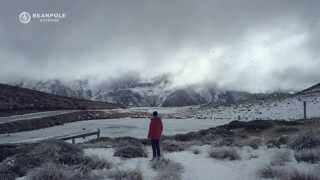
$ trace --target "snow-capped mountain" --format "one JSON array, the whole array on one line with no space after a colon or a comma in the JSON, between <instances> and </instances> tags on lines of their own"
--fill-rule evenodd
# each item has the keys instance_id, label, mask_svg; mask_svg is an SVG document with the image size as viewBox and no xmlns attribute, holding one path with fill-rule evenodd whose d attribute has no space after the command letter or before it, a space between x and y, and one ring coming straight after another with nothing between
<instances>
[{"instance_id":1,"label":"snow-capped mountain","mask_svg":"<svg viewBox=\"0 0 320 180\"><path fill-rule=\"evenodd\" d=\"M144 79L134 75L126 75L121 77L107 81L101 83L94 88L93 93L92 99L105 101L116 102L126 105L131 106L160 106L164 99L171 91L171 85L172 81L168 75L164 75L149 79Z\"/></svg>"},{"instance_id":2,"label":"snow-capped mountain","mask_svg":"<svg viewBox=\"0 0 320 180\"><path fill-rule=\"evenodd\" d=\"M253 94L246 92L224 90L214 85L206 83L189 85L180 87L175 87L171 75L167 74L147 79L134 74L120 76L120 77L99 82L93 85L92 84L90 79L77 80L73 81L64 81L57 79L39 81L31 80L12 83L17 86L31 89L58 95L87 99L91 100L111 102L121 104L128 106L184 106L206 104L214 105L235 103L241 101L253 100L274 97L272 96L279 97L287 96L287 93L257 94Z\"/></svg>"}]
</instances>

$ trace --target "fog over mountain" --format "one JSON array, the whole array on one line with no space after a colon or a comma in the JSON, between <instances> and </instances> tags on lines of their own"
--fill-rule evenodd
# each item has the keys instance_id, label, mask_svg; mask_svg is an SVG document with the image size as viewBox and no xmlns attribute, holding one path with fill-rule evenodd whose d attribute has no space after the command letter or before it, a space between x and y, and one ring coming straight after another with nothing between
<instances>
[{"instance_id":1,"label":"fog over mountain","mask_svg":"<svg viewBox=\"0 0 320 180\"><path fill-rule=\"evenodd\" d=\"M275 98L280 99L291 95L287 92L259 93L250 93L242 91L228 90L211 83L197 83L186 85L176 86L173 75L169 74L161 74L163 75L147 78L143 77L136 73L129 73L118 76L117 78L96 81L98 80L91 78L65 81L67 80L54 79L42 80L22 80L9 83L13 85L30 89L57 95L99 101L110 102L127 106L163 106L167 107L178 106L201 105L219 105L223 104L228 105L241 102L248 101L264 100L270 98Z\"/></svg>"},{"instance_id":2,"label":"fog over mountain","mask_svg":"<svg viewBox=\"0 0 320 180\"><path fill-rule=\"evenodd\" d=\"M299 0L240 0L205 0L201 1L187 0L160 1L138 0L128 0L120 1L116 0L100 1L96 0L62 1L37 0L23 1L14 0L6 1L2 0L0 7L0 82L18 82L22 79L46 80L55 78L69 80L92 78L99 82L116 78L129 72L134 72L144 77L154 77L168 72L173 75L173 83L176 87L201 83L214 84L226 89L254 92L261 92L281 90L299 90L319 82L320 73L319 69L320 65L320 1L316 0L303 1ZM43 23L33 20L28 24L23 24L18 21L18 14L23 11L34 13L54 12L66 14L66 18L56 23Z\"/></svg>"}]
</instances>

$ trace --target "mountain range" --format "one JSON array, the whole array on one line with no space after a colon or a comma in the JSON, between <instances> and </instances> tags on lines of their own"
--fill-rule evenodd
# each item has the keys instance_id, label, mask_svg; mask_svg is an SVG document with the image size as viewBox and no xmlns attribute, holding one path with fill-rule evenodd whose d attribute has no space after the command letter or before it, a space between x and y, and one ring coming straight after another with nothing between
<instances>
[{"instance_id":1,"label":"mountain range","mask_svg":"<svg viewBox=\"0 0 320 180\"><path fill-rule=\"evenodd\" d=\"M11 83L12 85L57 95L77 98L97 101L110 102L127 106L133 106L137 107L146 106L163 106L163 107L196 105L209 104L215 105L224 104L229 104L243 101L274 98L280 98L289 96L290 94L286 92L262 93L252 93L240 91L232 91L222 89L213 84L207 83L195 84L175 87L171 75L166 74L152 78L142 78L137 75L128 74L112 79L101 81L98 83L93 83L91 79L85 79L70 81L64 81L59 79L37 80L25 80Z\"/></svg>"}]
</instances>

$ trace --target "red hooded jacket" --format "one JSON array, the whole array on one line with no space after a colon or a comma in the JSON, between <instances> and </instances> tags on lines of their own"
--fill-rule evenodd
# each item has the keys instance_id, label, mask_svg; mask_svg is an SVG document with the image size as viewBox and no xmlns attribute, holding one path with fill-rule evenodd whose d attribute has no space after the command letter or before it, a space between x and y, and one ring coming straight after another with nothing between
<instances>
[{"instance_id":1,"label":"red hooded jacket","mask_svg":"<svg viewBox=\"0 0 320 180\"><path fill-rule=\"evenodd\" d=\"M148 138L153 139L160 139L163 129L162 121L161 118L157 117L153 117L150 122L149 129Z\"/></svg>"}]
</instances>

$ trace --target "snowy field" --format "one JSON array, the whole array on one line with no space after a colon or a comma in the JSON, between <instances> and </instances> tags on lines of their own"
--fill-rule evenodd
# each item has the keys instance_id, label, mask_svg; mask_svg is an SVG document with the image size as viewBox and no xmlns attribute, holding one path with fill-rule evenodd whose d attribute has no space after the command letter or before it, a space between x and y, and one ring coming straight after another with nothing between
<instances>
[{"instance_id":1,"label":"snowy field","mask_svg":"<svg viewBox=\"0 0 320 180\"><path fill-rule=\"evenodd\" d=\"M183 118L192 118L198 111L200 107L199 105L196 105L194 106L173 107L135 107L124 109L118 109L104 110L105 112L109 112L128 113L140 113L138 112L148 113L151 115L153 111L157 111L161 114L160 115L165 117L169 115L172 117Z\"/></svg>"},{"instance_id":2,"label":"snowy field","mask_svg":"<svg viewBox=\"0 0 320 180\"><path fill-rule=\"evenodd\" d=\"M310 118L320 117L320 97L319 95L313 96L301 98L296 97L288 98L282 100L268 101L257 103L250 103L236 104L229 106L221 106L213 108L211 107L204 108L197 113L196 118L206 118L232 120L236 120L240 118L240 120L248 121L253 120L259 119L284 120L292 120L303 119L304 116L303 101L307 101L307 117Z\"/></svg>"},{"instance_id":3,"label":"snowy field","mask_svg":"<svg viewBox=\"0 0 320 180\"><path fill-rule=\"evenodd\" d=\"M0 134L0 143L5 143L28 142L35 141L48 138L79 133L80 132L95 131L99 128L101 131L101 136L112 137L128 136L140 138L146 138L149 124L149 119L145 118L123 118L121 119L112 119L98 120L82 121L71 123L65 124L61 126L56 126L37 130L6 134ZM171 135L179 133L184 133L212 127L219 125L225 124L226 122L222 120L200 119L163 119L164 127L164 135ZM84 141L79 139L77 140Z\"/></svg>"},{"instance_id":4,"label":"snowy field","mask_svg":"<svg viewBox=\"0 0 320 180\"><path fill-rule=\"evenodd\" d=\"M181 179L186 180L219 180L223 179L230 180L255 180L260 179L257 172L268 164L279 151L285 151L292 152L286 165L287 168L296 168L302 170L312 171L315 167L312 165L304 163L297 163L294 158L292 150L284 149L279 150L275 148L269 149L262 147L256 150L248 147L244 147L237 150L242 159L233 161L209 158L208 153L211 146L205 145L203 146L195 146L185 151L169 153L165 153L164 157L183 166L183 170L181 175ZM94 148L96 149L86 149L85 152L88 156L97 156L102 159L105 159L114 163L116 167L122 170L133 170L138 169L142 172L144 180L154 180L157 173L150 166L150 162L148 158L121 159L121 158L113 156L114 150L112 149ZM193 149L199 149L199 154L192 153ZM148 152L148 157L152 156L151 152L149 147Z\"/></svg>"}]
</instances>

